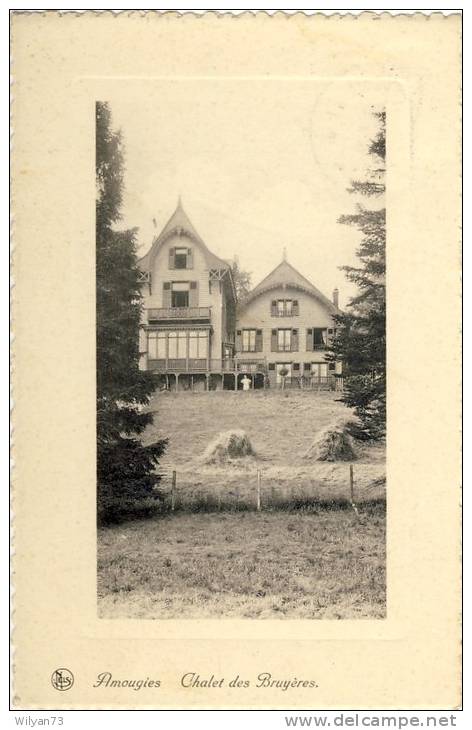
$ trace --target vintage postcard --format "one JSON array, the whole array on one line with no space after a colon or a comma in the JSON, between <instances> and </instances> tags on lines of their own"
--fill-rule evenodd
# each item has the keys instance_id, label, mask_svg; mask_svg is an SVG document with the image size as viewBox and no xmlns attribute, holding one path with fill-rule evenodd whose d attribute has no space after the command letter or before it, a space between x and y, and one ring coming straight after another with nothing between
<instances>
[{"instance_id":1,"label":"vintage postcard","mask_svg":"<svg viewBox=\"0 0 472 730\"><path fill-rule=\"evenodd\" d=\"M455 709L461 704L460 647L460 395L461 15L268 15L264 13L184 15L152 12L49 13L16 12L12 18L13 199L14 287L13 293L14 367L14 707L19 709L296 708Z\"/></svg>"}]
</instances>

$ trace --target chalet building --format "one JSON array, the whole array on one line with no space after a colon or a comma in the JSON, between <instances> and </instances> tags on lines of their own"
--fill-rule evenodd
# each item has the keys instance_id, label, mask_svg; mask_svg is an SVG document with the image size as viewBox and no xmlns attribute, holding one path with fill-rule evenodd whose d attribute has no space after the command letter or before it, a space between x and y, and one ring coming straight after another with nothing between
<instances>
[{"instance_id":1,"label":"chalet building","mask_svg":"<svg viewBox=\"0 0 472 730\"><path fill-rule=\"evenodd\" d=\"M241 303L237 303L231 265L210 251L190 221L179 200L176 210L161 232L154 240L148 253L138 262L142 287L143 307L140 335L140 368L155 373L158 385L177 390L193 390L273 386L318 387L334 387L336 370L334 365L328 364L325 356L333 330L333 314L338 312L336 291L334 303L330 301L284 259Z\"/></svg>"},{"instance_id":2,"label":"chalet building","mask_svg":"<svg viewBox=\"0 0 472 730\"><path fill-rule=\"evenodd\" d=\"M141 369L153 371L169 388L192 389L214 387L215 380L222 386L224 373L234 382L237 378L234 357L235 353L236 295L230 264L211 252L194 228L179 200L176 210L159 235L155 238L149 251L137 264L141 272L143 311L140 333Z\"/></svg>"},{"instance_id":3,"label":"chalet building","mask_svg":"<svg viewBox=\"0 0 472 730\"><path fill-rule=\"evenodd\" d=\"M340 363L329 363L325 357L334 331L333 315L341 313L338 307L338 290L333 291L333 301L331 301L289 263L284 256L282 262L252 290L238 306L235 344L237 357L241 361L250 361L254 358L261 358L265 366L269 385L296 385L300 387L335 387L336 377L341 374Z\"/></svg>"}]
</instances>

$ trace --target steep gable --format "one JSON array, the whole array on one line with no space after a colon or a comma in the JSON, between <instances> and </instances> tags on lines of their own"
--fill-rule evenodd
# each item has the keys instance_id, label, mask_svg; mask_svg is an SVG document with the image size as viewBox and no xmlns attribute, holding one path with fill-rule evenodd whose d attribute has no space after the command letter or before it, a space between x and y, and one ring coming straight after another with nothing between
<instances>
[{"instance_id":1,"label":"steep gable","mask_svg":"<svg viewBox=\"0 0 472 730\"><path fill-rule=\"evenodd\" d=\"M159 249L165 242L170 237L174 235L185 235L193 241L198 244L204 255L209 269L230 269L229 263L218 257L210 251L196 230L185 211L179 198L177 206L174 212L159 235L155 238L150 249L147 254L140 259L137 264L141 271L146 272L151 270L153 261Z\"/></svg>"},{"instance_id":2,"label":"steep gable","mask_svg":"<svg viewBox=\"0 0 472 730\"><path fill-rule=\"evenodd\" d=\"M253 289L249 293L245 299L241 301L240 306L242 309L258 296L281 286L289 287L300 290L312 295L327 307L331 313L336 314L341 311L320 291L305 277L299 272L284 258L282 262L271 272Z\"/></svg>"}]
</instances>

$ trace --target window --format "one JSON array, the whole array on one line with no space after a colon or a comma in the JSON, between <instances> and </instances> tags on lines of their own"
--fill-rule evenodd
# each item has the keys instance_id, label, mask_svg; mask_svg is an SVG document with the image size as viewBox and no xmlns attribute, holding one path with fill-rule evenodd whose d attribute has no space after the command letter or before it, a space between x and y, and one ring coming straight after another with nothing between
<instances>
[{"instance_id":1,"label":"window","mask_svg":"<svg viewBox=\"0 0 472 730\"><path fill-rule=\"evenodd\" d=\"M148 356L150 360L166 360L167 358L171 360L184 360L187 358L196 360L207 359L209 351L209 334L208 330L179 330L177 331L150 331L148 334Z\"/></svg>"},{"instance_id":2,"label":"window","mask_svg":"<svg viewBox=\"0 0 472 730\"><path fill-rule=\"evenodd\" d=\"M328 364L326 363L312 363L311 366L312 376L317 377L327 377L328 373Z\"/></svg>"},{"instance_id":3,"label":"window","mask_svg":"<svg viewBox=\"0 0 472 730\"><path fill-rule=\"evenodd\" d=\"M189 306L189 289L190 287L189 282L172 282L171 287L171 307L176 308L181 308Z\"/></svg>"},{"instance_id":4,"label":"window","mask_svg":"<svg viewBox=\"0 0 472 730\"><path fill-rule=\"evenodd\" d=\"M286 351L291 351L292 347L292 329L279 329L277 335L277 343L279 352Z\"/></svg>"},{"instance_id":5,"label":"window","mask_svg":"<svg viewBox=\"0 0 472 730\"><path fill-rule=\"evenodd\" d=\"M157 336L157 340L156 355L157 359L166 359L166 336L164 332L159 332Z\"/></svg>"},{"instance_id":6,"label":"window","mask_svg":"<svg viewBox=\"0 0 472 730\"><path fill-rule=\"evenodd\" d=\"M290 316L294 316L299 314L298 304L298 300L286 299L279 299L271 301L271 315L279 317Z\"/></svg>"},{"instance_id":7,"label":"window","mask_svg":"<svg viewBox=\"0 0 472 730\"><path fill-rule=\"evenodd\" d=\"M168 355L169 359L185 359L187 356L187 331L179 331L177 332L168 332Z\"/></svg>"},{"instance_id":8,"label":"window","mask_svg":"<svg viewBox=\"0 0 472 730\"><path fill-rule=\"evenodd\" d=\"M190 331L189 334L189 359L198 359L198 331Z\"/></svg>"},{"instance_id":9,"label":"window","mask_svg":"<svg viewBox=\"0 0 472 730\"><path fill-rule=\"evenodd\" d=\"M169 269L193 269L193 254L191 248L183 247L173 247L169 249Z\"/></svg>"},{"instance_id":10,"label":"window","mask_svg":"<svg viewBox=\"0 0 472 730\"><path fill-rule=\"evenodd\" d=\"M148 357L151 359L157 359L157 332L148 332Z\"/></svg>"},{"instance_id":11,"label":"window","mask_svg":"<svg viewBox=\"0 0 472 730\"><path fill-rule=\"evenodd\" d=\"M271 352L297 352L299 349L299 329L280 328L282 329L273 329L271 332Z\"/></svg>"},{"instance_id":12,"label":"window","mask_svg":"<svg viewBox=\"0 0 472 730\"><path fill-rule=\"evenodd\" d=\"M187 339L188 332L182 331L177 333L177 357L180 359L187 357Z\"/></svg>"},{"instance_id":13,"label":"window","mask_svg":"<svg viewBox=\"0 0 472 730\"><path fill-rule=\"evenodd\" d=\"M149 359L166 359L166 333L162 332L150 331L148 334L148 355Z\"/></svg>"},{"instance_id":14,"label":"window","mask_svg":"<svg viewBox=\"0 0 472 730\"><path fill-rule=\"evenodd\" d=\"M168 345L169 347L168 352L169 358L173 359L177 358L178 345L177 338L177 332L168 332Z\"/></svg>"},{"instance_id":15,"label":"window","mask_svg":"<svg viewBox=\"0 0 472 730\"><path fill-rule=\"evenodd\" d=\"M200 331L189 331L189 359L206 359L208 355L208 332L202 330Z\"/></svg>"},{"instance_id":16,"label":"window","mask_svg":"<svg viewBox=\"0 0 472 730\"><path fill-rule=\"evenodd\" d=\"M242 352L256 352L256 329L247 329L242 331Z\"/></svg>"},{"instance_id":17,"label":"window","mask_svg":"<svg viewBox=\"0 0 472 730\"><path fill-rule=\"evenodd\" d=\"M187 265L188 249L186 248L176 248L174 255L174 269L186 269Z\"/></svg>"},{"instance_id":18,"label":"window","mask_svg":"<svg viewBox=\"0 0 472 730\"><path fill-rule=\"evenodd\" d=\"M300 369L300 363L293 363L293 370L295 371L299 371Z\"/></svg>"},{"instance_id":19,"label":"window","mask_svg":"<svg viewBox=\"0 0 472 730\"><path fill-rule=\"evenodd\" d=\"M324 349L327 345L327 328L313 328L313 343L314 349Z\"/></svg>"}]
</instances>

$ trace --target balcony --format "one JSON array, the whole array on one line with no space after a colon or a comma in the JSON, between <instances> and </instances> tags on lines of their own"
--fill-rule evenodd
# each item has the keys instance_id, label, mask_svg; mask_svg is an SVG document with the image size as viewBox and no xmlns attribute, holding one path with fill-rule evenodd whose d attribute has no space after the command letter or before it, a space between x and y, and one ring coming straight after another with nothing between
<instances>
[{"instance_id":1,"label":"balcony","mask_svg":"<svg viewBox=\"0 0 472 730\"><path fill-rule=\"evenodd\" d=\"M230 358L226 359L195 359L191 358L173 359L148 359L148 369L157 373L251 373L265 373L267 369L266 360L261 360L242 361Z\"/></svg>"},{"instance_id":2,"label":"balcony","mask_svg":"<svg viewBox=\"0 0 472 730\"><path fill-rule=\"evenodd\" d=\"M239 359L234 362L235 367L234 369L241 373L252 373L250 374L265 373L267 370L267 364L265 359L249 359L239 360Z\"/></svg>"},{"instance_id":3,"label":"balcony","mask_svg":"<svg viewBox=\"0 0 472 730\"><path fill-rule=\"evenodd\" d=\"M311 376L300 375L296 376L286 377L283 383L281 379L275 381L274 385L278 388L290 389L323 390L342 390L342 385L341 380L332 375L325 376L309 375Z\"/></svg>"},{"instance_id":4,"label":"balcony","mask_svg":"<svg viewBox=\"0 0 472 730\"><path fill-rule=\"evenodd\" d=\"M173 307L171 308L159 308L147 309L147 319L148 323L155 322L196 321L210 321L211 317L211 309L208 307Z\"/></svg>"},{"instance_id":5,"label":"balcony","mask_svg":"<svg viewBox=\"0 0 472 730\"><path fill-rule=\"evenodd\" d=\"M208 371L208 359L183 359L167 359L154 360L150 359L148 362L148 369L160 373L204 373Z\"/></svg>"}]
</instances>

